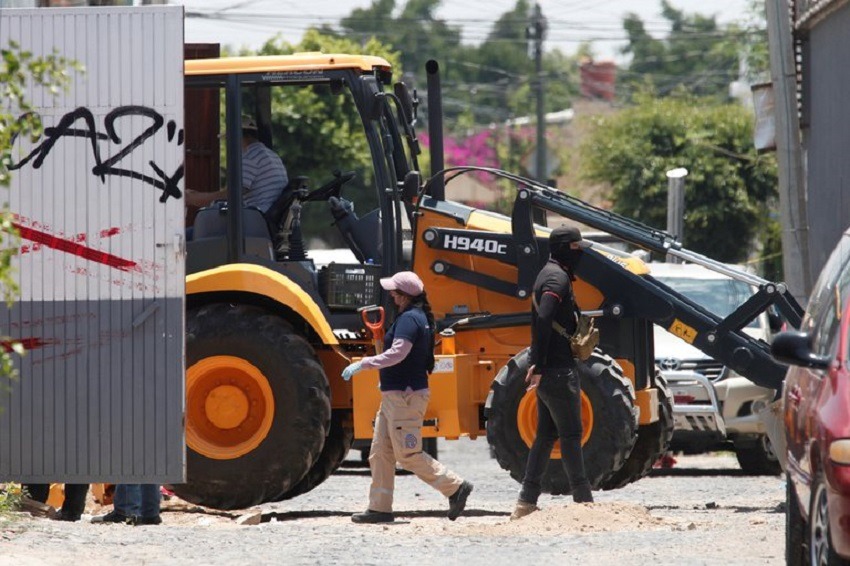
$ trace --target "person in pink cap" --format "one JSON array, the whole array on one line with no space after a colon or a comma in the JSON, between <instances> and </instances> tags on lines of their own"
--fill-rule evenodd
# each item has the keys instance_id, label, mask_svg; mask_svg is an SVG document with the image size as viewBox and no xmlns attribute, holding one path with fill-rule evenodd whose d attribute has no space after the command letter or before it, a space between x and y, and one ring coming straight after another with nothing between
<instances>
[{"instance_id":1,"label":"person in pink cap","mask_svg":"<svg viewBox=\"0 0 850 566\"><path fill-rule=\"evenodd\" d=\"M455 520L462 513L473 486L422 450L422 424L430 396L427 377L434 369L434 344L435 322L421 279L413 272L403 271L379 281L383 288L390 292L399 314L384 336L384 351L376 356L367 357L346 367L341 376L347 381L361 369L379 369L382 400L376 417L369 459L372 479L369 494L369 505L365 512L351 515L354 523L386 523L395 521L392 508L396 462L449 499L448 519Z\"/></svg>"}]
</instances>

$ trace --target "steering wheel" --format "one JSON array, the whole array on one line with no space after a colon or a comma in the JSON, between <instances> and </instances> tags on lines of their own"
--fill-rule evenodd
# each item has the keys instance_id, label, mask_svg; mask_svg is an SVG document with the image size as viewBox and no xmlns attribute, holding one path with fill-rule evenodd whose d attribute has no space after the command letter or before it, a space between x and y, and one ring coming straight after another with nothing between
<instances>
[{"instance_id":1,"label":"steering wheel","mask_svg":"<svg viewBox=\"0 0 850 566\"><path fill-rule=\"evenodd\" d=\"M307 194L302 200L303 202L314 201L320 201L327 200L331 197L340 197L341 190L342 186L352 180L357 174L353 171L341 172L337 170L334 173L334 178L322 186Z\"/></svg>"}]
</instances>

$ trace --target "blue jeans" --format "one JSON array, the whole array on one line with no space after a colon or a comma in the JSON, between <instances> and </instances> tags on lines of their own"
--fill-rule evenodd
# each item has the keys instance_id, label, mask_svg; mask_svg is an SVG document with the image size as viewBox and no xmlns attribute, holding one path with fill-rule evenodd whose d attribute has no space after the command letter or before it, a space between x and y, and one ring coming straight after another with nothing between
<instances>
[{"instance_id":1,"label":"blue jeans","mask_svg":"<svg viewBox=\"0 0 850 566\"><path fill-rule=\"evenodd\" d=\"M552 368L543 370L537 391L538 421L536 436L529 454L525 476L522 483L519 499L525 502L536 504L541 492L541 481L549 462L552 449L556 440L560 440L561 460L572 490L590 487L586 476L581 447L582 428L581 419L581 399L580 378L575 368Z\"/></svg>"},{"instance_id":2,"label":"blue jeans","mask_svg":"<svg viewBox=\"0 0 850 566\"><path fill-rule=\"evenodd\" d=\"M160 486L156 484L118 484L116 486L113 503L115 511L129 517L134 516L146 518L152 518L159 517L160 513L160 505L161 497Z\"/></svg>"}]
</instances>

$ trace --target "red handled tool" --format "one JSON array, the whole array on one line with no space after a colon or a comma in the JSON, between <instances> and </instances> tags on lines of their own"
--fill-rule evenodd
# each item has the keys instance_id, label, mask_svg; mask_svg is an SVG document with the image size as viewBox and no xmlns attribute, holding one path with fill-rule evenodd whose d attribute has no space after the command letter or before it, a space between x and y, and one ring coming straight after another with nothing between
<instances>
[{"instance_id":1,"label":"red handled tool","mask_svg":"<svg viewBox=\"0 0 850 566\"><path fill-rule=\"evenodd\" d=\"M384 327L384 308L381 306L370 305L359 309L360 310L362 319L366 327L371 331L376 352L379 353L383 351Z\"/></svg>"}]
</instances>

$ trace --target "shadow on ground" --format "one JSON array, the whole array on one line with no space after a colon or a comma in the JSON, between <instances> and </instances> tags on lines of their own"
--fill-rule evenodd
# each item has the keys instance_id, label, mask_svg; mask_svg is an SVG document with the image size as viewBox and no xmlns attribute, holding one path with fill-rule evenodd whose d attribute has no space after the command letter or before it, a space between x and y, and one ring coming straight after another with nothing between
<instances>
[{"instance_id":1,"label":"shadow on ground","mask_svg":"<svg viewBox=\"0 0 850 566\"><path fill-rule=\"evenodd\" d=\"M745 477L750 476L741 469L729 468L695 468L676 467L672 468L655 468L650 471L649 477L697 477L714 476L737 477Z\"/></svg>"},{"instance_id":2,"label":"shadow on ground","mask_svg":"<svg viewBox=\"0 0 850 566\"><path fill-rule=\"evenodd\" d=\"M280 522L297 520L302 519L317 518L350 517L353 513L338 511L318 511L299 511L263 513L262 518L262 522L268 522L273 519ZM422 511L402 511L393 513L397 523L402 522L406 519L423 518L446 518L446 510L424 510ZM510 512L505 512L482 510L468 509L463 512L463 517L506 517L510 515Z\"/></svg>"}]
</instances>

